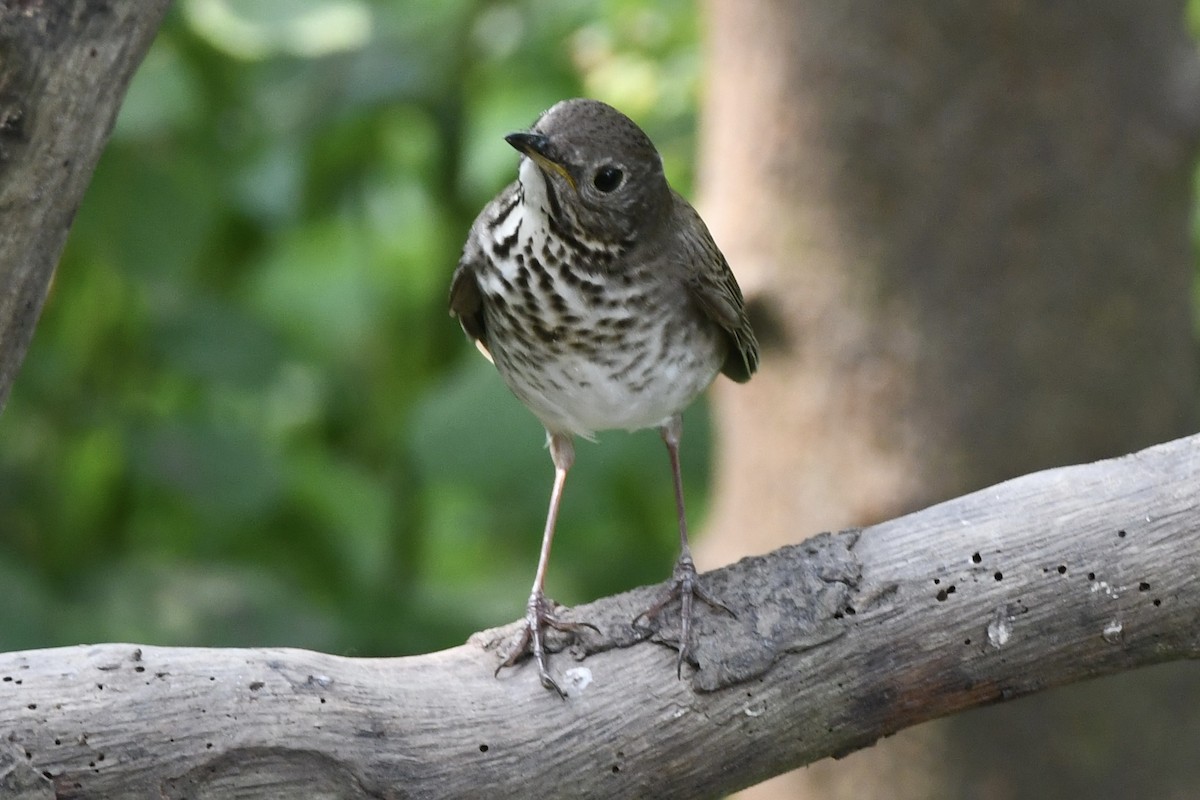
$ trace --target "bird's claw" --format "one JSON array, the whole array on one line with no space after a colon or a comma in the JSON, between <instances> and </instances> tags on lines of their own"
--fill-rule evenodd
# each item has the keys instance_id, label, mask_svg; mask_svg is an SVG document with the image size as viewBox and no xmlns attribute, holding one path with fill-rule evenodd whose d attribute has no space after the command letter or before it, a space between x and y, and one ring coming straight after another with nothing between
<instances>
[{"instance_id":1,"label":"bird's claw","mask_svg":"<svg viewBox=\"0 0 1200 800\"><path fill-rule=\"evenodd\" d=\"M541 684L546 688L554 691L564 700L567 694L549 674L544 629L549 628L575 636L585 627L598 634L602 632L592 623L563 620L552 611L552 603L544 595L536 594L531 596L527 607L522 628L512 642L507 655L496 668L495 676L504 668L514 666L526 656L531 654L536 664Z\"/></svg>"},{"instance_id":2,"label":"bird's claw","mask_svg":"<svg viewBox=\"0 0 1200 800\"><path fill-rule=\"evenodd\" d=\"M675 599L680 600L681 616L677 663L677 677L682 677L682 665L690 652L690 635L692 618L693 602L697 599L712 608L722 610L735 619L737 615L729 606L714 597L701 587L694 563L690 555L686 553L677 560L669 586L652 605L633 619L631 625L641 630L649 630L649 622L659 615Z\"/></svg>"}]
</instances>

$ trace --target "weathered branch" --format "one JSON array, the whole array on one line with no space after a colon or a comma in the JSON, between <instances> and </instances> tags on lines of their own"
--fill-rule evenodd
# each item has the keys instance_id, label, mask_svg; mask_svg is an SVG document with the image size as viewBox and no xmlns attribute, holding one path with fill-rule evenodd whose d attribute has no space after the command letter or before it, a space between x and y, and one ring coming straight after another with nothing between
<instances>
[{"instance_id":1,"label":"weathered branch","mask_svg":"<svg viewBox=\"0 0 1200 800\"><path fill-rule=\"evenodd\" d=\"M4 404L30 341L71 223L110 131L131 76L144 56L166 10L169 0L113 0L109 2L0 2L0 409Z\"/></svg>"},{"instance_id":2,"label":"weathered branch","mask_svg":"<svg viewBox=\"0 0 1200 800\"><path fill-rule=\"evenodd\" d=\"M1200 435L1121 458L1033 474L867 529L822 536L709 574L708 585L738 611L737 619L704 612L695 651L699 666L676 680L673 649L636 640L628 621L651 599L652 586L576 609L603 631L580 662L560 653L554 661L572 695L565 701L540 687L534 672L522 666L493 678L502 631L487 632L452 650L405 659L352 659L290 649L192 649L106 644L0 655L0 793L7 797L467 797L714 797L801 764L859 748L902 728L941 715L1140 665L1200 656Z\"/></svg>"}]
</instances>

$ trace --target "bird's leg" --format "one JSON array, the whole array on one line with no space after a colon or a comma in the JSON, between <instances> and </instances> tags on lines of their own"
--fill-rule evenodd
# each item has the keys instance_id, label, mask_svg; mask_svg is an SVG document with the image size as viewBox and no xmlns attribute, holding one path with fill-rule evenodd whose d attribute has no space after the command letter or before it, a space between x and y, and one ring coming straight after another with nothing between
<instances>
[{"instance_id":1,"label":"bird's leg","mask_svg":"<svg viewBox=\"0 0 1200 800\"><path fill-rule=\"evenodd\" d=\"M698 576L690 550L687 531L679 453L682 426L680 417L677 413L659 430L667 447L672 469L681 549L673 571L672 579L668 588L652 606L633 619L634 627L641 627L657 616L670 603L678 597L681 608L681 619L677 674L681 677L682 665L689 650L693 600L698 599L711 607L722 610L735 617L734 611L702 589L699 583Z\"/></svg>"},{"instance_id":2,"label":"bird's leg","mask_svg":"<svg viewBox=\"0 0 1200 800\"><path fill-rule=\"evenodd\" d=\"M544 582L559 508L566 477L574 459L574 452L571 436L564 434L549 434L549 447L555 470L555 475L536 573L526 610L523 629L511 647L508 655L496 669L497 675L502 668L512 666L528 653L532 655L537 665L541 683L545 688L552 689L565 698L565 693L551 677L547 665L543 630L548 627L565 632L576 633L583 627L598 631L592 624L564 621L554 615L551 602L544 595Z\"/></svg>"}]
</instances>

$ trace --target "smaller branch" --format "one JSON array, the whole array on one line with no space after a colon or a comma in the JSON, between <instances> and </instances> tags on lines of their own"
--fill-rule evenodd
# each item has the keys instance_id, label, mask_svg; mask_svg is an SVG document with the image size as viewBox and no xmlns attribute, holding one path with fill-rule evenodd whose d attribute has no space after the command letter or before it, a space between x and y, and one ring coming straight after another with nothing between
<instances>
[{"instance_id":1,"label":"smaller branch","mask_svg":"<svg viewBox=\"0 0 1200 800\"><path fill-rule=\"evenodd\" d=\"M569 698L542 689L534 669L521 665L494 678L496 647L514 627L485 632L453 650L410 658L352 659L290 649L195 649L110 644L0 654L0 787L11 797L135 798L336 796L353 798L545 797L716 797L825 756L846 753L915 723L1065 683L1173 659L1200 658L1200 435L1118 459L1032 474L868 529L826 535L708 574L707 582L739 615L701 614L693 668L676 680L673 648L639 640L629 621L657 592L650 586L575 609L574 615L601 628L572 659L560 652L551 666Z\"/></svg>"},{"instance_id":2,"label":"smaller branch","mask_svg":"<svg viewBox=\"0 0 1200 800\"><path fill-rule=\"evenodd\" d=\"M168 6L168 0L115 0L107 3L47 2L0 3L0 410L3 406L32 337L73 219L107 139L131 77L144 56Z\"/></svg>"}]
</instances>

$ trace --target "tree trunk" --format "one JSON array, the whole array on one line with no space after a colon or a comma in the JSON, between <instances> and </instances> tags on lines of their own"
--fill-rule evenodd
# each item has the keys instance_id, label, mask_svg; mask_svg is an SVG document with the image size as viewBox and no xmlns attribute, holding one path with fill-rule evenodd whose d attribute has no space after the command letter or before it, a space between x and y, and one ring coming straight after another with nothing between
<instances>
[{"instance_id":1,"label":"tree trunk","mask_svg":"<svg viewBox=\"0 0 1200 800\"><path fill-rule=\"evenodd\" d=\"M144 56L168 6L168 0L101 2L0 2L0 411L30 342L70 226L111 128L131 77Z\"/></svg>"},{"instance_id":2,"label":"tree trunk","mask_svg":"<svg viewBox=\"0 0 1200 800\"><path fill-rule=\"evenodd\" d=\"M1183 28L1183 0L1038 3L1027 0L901 4L875 0L820 4L787 0L708 0L709 73L702 125L702 182L705 214L747 293L765 353L762 371L747 387L717 392L718 468L709 536L699 555L710 566L794 540L795 533L869 523L1032 469L1120 453L1191 430L1197 385L1196 353L1192 333L1193 258L1189 243L1190 196L1200 120L1200 64ZM1018 764L1038 764L1029 751L1072 736L1031 703L1018 724L1049 731L1034 737L996 732L1000 714L977 715L919 729L844 761L824 764L746 797L954 797L962 785L988 786L994 798L1021 796ZM1036 796L1122 796L1115 771L1142 776L1141 795L1166 796L1194 755L1181 756L1174 775L1148 767L1184 737L1169 729L1161 736L1116 737L1103 745L1111 770L1095 770L1096 749L1087 765L1063 766L1037 784ZM977 745L984 725L994 741L1025 739L1020 753L989 748L991 762L959 752ZM1092 712L1114 705L1099 683L1081 699ZM1156 730L1151 696L1144 695L1140 732ZM947 764L976 763L973 774L949 775ZM1200 691L1193 669L1187 691Z\"/></svg>"}]
</instances>

